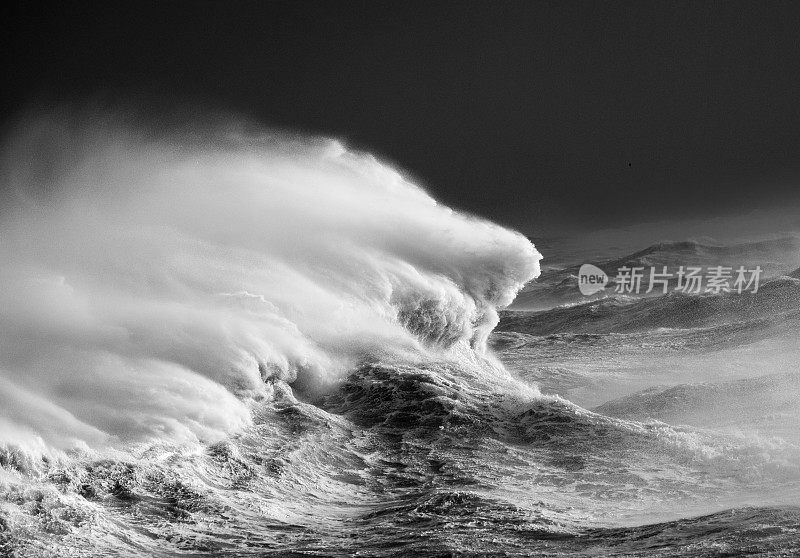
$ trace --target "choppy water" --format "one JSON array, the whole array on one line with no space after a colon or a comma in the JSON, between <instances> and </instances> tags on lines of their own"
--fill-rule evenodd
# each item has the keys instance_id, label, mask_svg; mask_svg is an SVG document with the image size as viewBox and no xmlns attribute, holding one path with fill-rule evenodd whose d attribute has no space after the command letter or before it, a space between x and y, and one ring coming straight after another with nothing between
<instances>
[{"instance_id":1,"label":"choppy water","mask_svg":"<svg viewBox=\"0 0 800 558\"><path fill-rule=\"evenodd\" d=\"M280 380L270 400L252 404L254 425L230 439L207 446L181 447L146 445L119 459L74 458L65 463L28 463L11 454L4 455L4 551L26 555L120 555L337 555L398 556L456 553L465 555L596 554L687 556L758 552L790 555L799 550L800 449L791 438L764 431L747 415L748 429L684 425L669 425L635 404L607 404L593 413L560 398L544 398L484 363L434 363L401 366L375 363L362 366L334 393L316 402L299 402ZM666 397L689 415L702 411L706 383L689 397L690 389ZM758 393L760 405L757 414L768 421L772 413L796 413L797 405L769 407ZM797 387L795 376L777 382Z\"/></svg>"}]
</instances>

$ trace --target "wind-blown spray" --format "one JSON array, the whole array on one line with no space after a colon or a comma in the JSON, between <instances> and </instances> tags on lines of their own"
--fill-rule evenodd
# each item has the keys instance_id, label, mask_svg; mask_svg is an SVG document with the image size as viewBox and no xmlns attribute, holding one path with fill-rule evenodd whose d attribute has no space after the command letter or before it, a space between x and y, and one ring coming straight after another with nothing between
<instances>
[{"instance_id":1,"label":"wind-blown spray","mask_svg":"<svg viewBox=\"0 0 800 558\"><path fill-rule=\"evenodd\" d=\"M539 272L539 254L524 236L444 207L394 168L332 140L298 138L232 124L156 134L120 125L120 119L83 119L49 116L26 121L8 138L4 154L2 208L0 212L0 399L0 442L57 447L92 446L157 437L176 440L213 439L249 423L248 400L267 394L269 378L280 378L306 390L323 390L364 358L402 358L469 344L477 353L485 350L486 337L497 320L496 308L509 304L519 289Z\"/></svg>"}]
</instances>

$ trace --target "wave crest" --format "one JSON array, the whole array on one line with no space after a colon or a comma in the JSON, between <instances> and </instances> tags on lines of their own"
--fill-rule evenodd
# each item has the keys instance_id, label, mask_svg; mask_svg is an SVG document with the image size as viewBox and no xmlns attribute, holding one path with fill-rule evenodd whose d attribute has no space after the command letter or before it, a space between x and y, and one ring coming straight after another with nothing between
<instances>
[{"instance_id":1,"label":"wave crest","mask_svg":"<svg viewBox=\"0 0 800 558\"><path fill-rule=\"evenodd\" d=\"M267 376L281 378L309 390L320 390L369 356L397 358L469 343L480 353L497 318L496 308L509 304L520 288L539 273L539 253L524 236L444 207L394 168L332 140L297 138L234 123L159 133L123 125L121 118L86 118L50 114L25 121L6 139L1 176L5 183L0 214L0 281L0 380L37 404L37 416L56 417L70 435L48 436L49 420L32 419L22 405L2 405L2 441L19 443L20 437L56 444L164 437L212 439L248 423L247 399L268 396Z\"/></svg>"}]
</instances>

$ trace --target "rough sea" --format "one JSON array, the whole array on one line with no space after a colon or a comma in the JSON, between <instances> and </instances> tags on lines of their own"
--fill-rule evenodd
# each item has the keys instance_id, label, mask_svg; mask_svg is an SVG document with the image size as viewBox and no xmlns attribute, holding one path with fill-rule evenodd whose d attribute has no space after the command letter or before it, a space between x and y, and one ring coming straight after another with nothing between
<instances>
[{"instance_id":1,"label":"rough sea","mask_svg":"<svg viewBox=\"0 0 800 558\"><path fill-rule=\"evenodd\" d=\"M28 118L5 141L2 179L7 182L0 217L0 555L9 557L392 556L797 556L800 548L800 237L788 234L742 243L666 242L593 262L601 266L760 265L765 271L758 292L619 294L611 287L589 298L578 292L578 262L556 253L552 267L523 235L443 207L398 170L336 141L284 136L240 122L206 123L168 132L115 115L101 118L59 113Z\"/></svg>"}]
</instances>

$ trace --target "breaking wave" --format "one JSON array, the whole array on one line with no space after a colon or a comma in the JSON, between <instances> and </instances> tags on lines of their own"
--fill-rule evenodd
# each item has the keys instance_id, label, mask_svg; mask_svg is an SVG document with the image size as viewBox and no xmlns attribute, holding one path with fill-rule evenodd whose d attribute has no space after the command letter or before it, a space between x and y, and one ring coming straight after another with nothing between
<instances>
[{"instance_id":1,"label":"breaking wave","mask_svg":"<svg viewBox=\"0 0 800 558\"><path fill-rule=\"evenodd\" d=\"M21 121L6 140L2 158L3 193L0 202L0 387L0 442L31 450L90 448L154 439L213 441L252 422L249 402L270 396L271 380L289 381L298 392L317 396L360 364L374 360L414 360L426 355L482 353L500 307L508 305L520 288L539 273L540 254L524 236L444 207L397 169L335 140L302 137L262 130L244 122L191 126L164 131L154 124L131 126L131 115L98 117L53 113Z\"/></svg>"}]
</instances>

